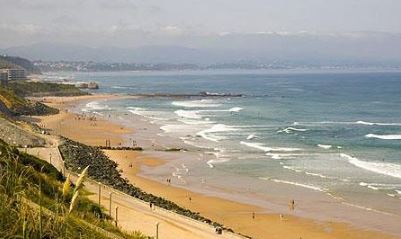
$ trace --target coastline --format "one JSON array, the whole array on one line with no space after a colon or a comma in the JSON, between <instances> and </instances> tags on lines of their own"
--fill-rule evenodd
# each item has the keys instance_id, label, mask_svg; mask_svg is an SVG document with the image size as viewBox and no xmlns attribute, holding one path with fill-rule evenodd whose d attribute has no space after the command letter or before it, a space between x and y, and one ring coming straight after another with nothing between
<instances>
[{"instance_id":1,"label":"coastline","mask_svg":"<svg viewBox=\"0 0 401 239\"><path fill-rule=\"evenodd\" d=\"M344 223L323 222L292 216L290 211L284 216L284 220L280 220L280 214L266 213L264 208L215 197L192 192L185 189L150 179L141 175L143 167L155 167L166 164L166 160L147 153L130 151L106 151L110 158L118 163L124 177L128 178L131 182L145 191L166 198L203 215L213 220L223 224L237 232L257 238L264 238L267 234L271 238L387 238L394 238L379 232L369 231L353 227ZM60 114L54 116L38 117L44 126L52 130L54 134L59 134L89 145L104 145L104 139L109 137L114 147L127 141L127 134L135 134L132 129L127 128L114 122L99 118L95 122L87 119L81 119L77 121L77 115L70 112L70 108L88 100L115 99L126 97L114 95L93 95L95 96L72 97L47 97L46 103L61 110ZM255 212L255 219L252 219L252 212ZM129 163L133 163L134 167L129 167Z\"/></svg>"}]
</instances>

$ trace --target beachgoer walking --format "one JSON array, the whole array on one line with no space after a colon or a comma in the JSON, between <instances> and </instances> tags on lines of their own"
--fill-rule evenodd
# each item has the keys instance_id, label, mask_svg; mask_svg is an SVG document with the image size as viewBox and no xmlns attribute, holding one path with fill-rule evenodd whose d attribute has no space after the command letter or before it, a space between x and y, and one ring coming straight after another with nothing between
<instances>
[{"instance_id":1,"label":"beachgoer walking","mask_svg":"<svg viewBox=\"0 0 401 239\"><path fill-rule=\"evenodd\" d=\"M293 200L291 200L289 204L289 208L292 212L293 211L295 210L295 201Z\"/></svg>"}]
</instances>

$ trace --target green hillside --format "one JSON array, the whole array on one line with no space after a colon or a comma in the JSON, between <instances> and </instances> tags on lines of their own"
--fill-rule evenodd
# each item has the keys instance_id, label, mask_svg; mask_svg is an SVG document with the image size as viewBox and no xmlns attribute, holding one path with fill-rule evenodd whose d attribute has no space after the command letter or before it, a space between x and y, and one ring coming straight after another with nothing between
<instances>
[{"instance_id":1,"label":"green hillside","mask_svg":"<svg viewBox=\"0 0 401 239\"><path fill-rule=\"evenodd\" d=\"M14 91L8 88L0 87L0 114L9 116L28 115L42 115L53 114L58 113L58 110L47 106L38 102L32 102L21 97L14 93Z\"/></svg>"},{"instance_id":2,"label":"green hillside","mask_svg":"<svg viewBox=\"0 0 401 239\"><path fill-rule=\"evenodd\" d=\"M3 68L18 68L25 69L28 74L41 74L41 73L40 69L33 64L33 63L28 60L24 58L19 57L7 56L0 56L0 69Z\"/></svg>"},{"instance_id":3,"label":"green hillside","mask_svg":"<svg viewBox=\"0 0 401 239\"><path fill-rule=\"evenodd\" d=\"M82 190L76 200L71 198L75 190L74 185L67 187L63 176L51 165L46 162L21 152L0 140L0 238L97 238L101 239L106 238L122 238L135 239L148 238L139 233L127 234L114 227L110 219L97 204L93 203L85 196L86 192Z\"/></svg>"},{"instance_id":4,"label":"green hillside","mask_svg":"<svg viewBox=\"0 0 401 239\"><path fill-rule=\"evenodd\" d=\"M88 93L82 91L78 88L73 85L64 84L60 84L47 82L43 82L21 81L13 81L8 84L8 87L14 91L18 95L23 97L32 96L74 96L87 95Z\"/></svg>"}]
</instances>

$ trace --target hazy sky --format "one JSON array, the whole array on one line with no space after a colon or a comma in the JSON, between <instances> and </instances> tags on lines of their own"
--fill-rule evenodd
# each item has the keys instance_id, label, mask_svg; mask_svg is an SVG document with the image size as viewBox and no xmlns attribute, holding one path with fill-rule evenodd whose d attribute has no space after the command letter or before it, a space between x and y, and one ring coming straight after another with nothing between
<instances>
[{"instance_id":1,"label":"hazy sky","mask_svg":"<svg viewBox=\"0 0 401 239\"><path fill-rule=\"evenodd\" d=\"M224 36L228 34L250 34L272 32L276 32L280 34L334 34L340 34L365 31L397 33L401 33L401 0L395 0L63 0L0 0L0 47L4 47L41 42L65 42L69 43L99 46L106 45L125 46L136 46L152 44L175 44L179 41L196 45L196 39L207 37L213 37Z\"/></svg>"}]
</instances>

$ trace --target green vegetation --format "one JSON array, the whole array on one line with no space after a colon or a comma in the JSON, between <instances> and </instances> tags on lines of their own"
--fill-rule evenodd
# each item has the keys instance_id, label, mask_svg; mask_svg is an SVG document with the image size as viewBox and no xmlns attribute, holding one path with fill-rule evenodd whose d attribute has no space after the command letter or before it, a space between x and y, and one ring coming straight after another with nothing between
<instances>
[{"instance_id":1,"label":"green vegetation","mask_svg":"<svg viewBox=\"0 0 401 239\"><path fill-rule=\"evenodd\" d=\"M73 85L64 84L60 84L47 82L42 82L20 81L14 81L9 83L8 87L14 91L18 95L22 97L36 96L40 97L45 96L76 96L87 95L88 93L82 91Z\"/></svg>"},{"instance_id":2,"label":"green vegetation","mask_svg":"<svg viewBox=\"0 0 401 239\"><path fill-rule=\"evenodd\" d=\"M82 168L84 168L90 165L88 172L89 176L97 181L114 188L127 194L147 202L151 202L157 206L174 212L212 225L221 227L229 231L233 231L231 229L225 228L220 224L212 221L200 215L199 213L193 212L178 205L164 198L147 193L129 183L127 180L122 178L117 168L117 164L111 160L98 148L89 146L73 141L69 139L63 138L63 142L59 147L65 162L66 167L71 170L77 172Z\"/></svg>"},{"instance_id":3,"label":"green vegetation","mask_svg":"<svg viewBox=\"0 0 401 239\"><path fill-rule=\"evenodd\" d=\"M23 69L29 74L41 74L40 69L33 64L33 63L26 59L19 57L4 56L0 56L0 69L3 68L18 68Z\"/></svg>"},{"instance_id":4,"label":"green vegetation","mask_svg":"<svg viewBox=\"0 0 401 239\"><path fill-rule=\"evenodd\" d=\"M129 234L122 232L117 228L113 226L109 218L97 204L91 202L86 196L84 192L80 188L80 196L76 199L74 210L69 214L70 204L74 190L69 188L63 192L63 176L51 165L34 157L20 152L15 148L9 146L0 139L0 232L1 238L101 238L122 238L137 239L148 238L139 233Z\"/></svg>"},{"instance_id":5,"label":"green vegetation","mask_svg":"<svg viewBox=\"0 0 401 239\"><path fill-rule=\"evenodd\" d=\"M14 93L14 91L4 87L0 87L0 113L11 116L12 115L41 115L54 114L58 113L58 110L47 106L38 102L32 102L25 99L21 97Z\"/></svg>"}]
</instances>

